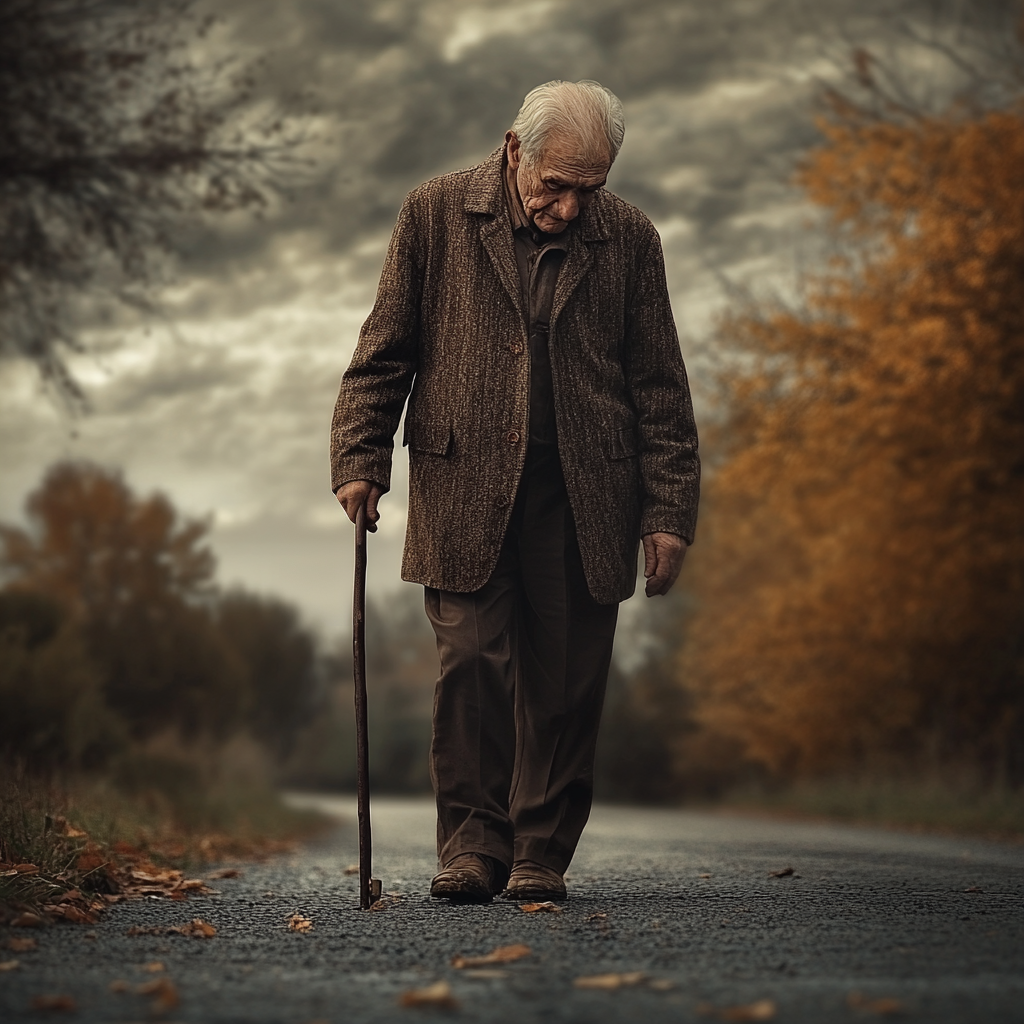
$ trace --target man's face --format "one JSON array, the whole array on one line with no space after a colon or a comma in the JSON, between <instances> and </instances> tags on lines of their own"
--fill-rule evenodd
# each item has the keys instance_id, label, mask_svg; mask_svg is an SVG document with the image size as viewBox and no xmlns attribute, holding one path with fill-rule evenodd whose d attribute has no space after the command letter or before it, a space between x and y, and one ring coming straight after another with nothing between
<instances>
[{"instance_id":1,"label":"man's face","mask_svg":"<svg viewBox=\"0 0 1024 1024\"><path fill-rule=\"evenodd\" d=\"M611 159L603 156L597 164L581 155L581 147L576 139L571 137L552 136L542 152L532 159L523 158L518 138L511 131L506 134L508 162L515 175L520 197L527 217L539 231L554 234L561 233L589 202L597 190L604 185L611 165Z\"/></svg>"}]
</instances>

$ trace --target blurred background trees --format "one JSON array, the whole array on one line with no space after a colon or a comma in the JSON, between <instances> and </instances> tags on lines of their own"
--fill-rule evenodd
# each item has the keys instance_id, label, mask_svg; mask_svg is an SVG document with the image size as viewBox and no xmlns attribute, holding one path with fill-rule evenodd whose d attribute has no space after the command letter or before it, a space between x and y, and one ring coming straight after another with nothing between
<instances>
[{"instance_id":1,"label":"blurred background trees","mask_svg":"<svg viewBox=\"0 0 1024 1024\"><path fill-rule=\"evenodd\" d=\"M723 320L717 343L737 358L720 377L723 417L714 430L715 457L697 555L700 601L679 666L684 687L696 697L703 727L738 743L745 757L783 780L849 772L972 777L984 785L1024 784L1024 190L1024 104L1020 93L996 110L966 99L941 114L924 114L878 94L866 54L857 63L871 103L833 94L819 125L826 141L806 158L798 178L810 199L829 212L839 244L829 266L803 280L803 304L751 303Z\"/></svg>"},{"instance_id":2,"label":"blurred background trees","mask_svg":"<svg viewBox=\"0 0 1024 1024\"><path fill-rule=\"evenodd\" d=\"M0 643L6 651L0 676L4 703L3 752L21 758L44 770L102 766L131 745L170 734L186 745L200 740L220 743L241 731L252 736L276 761L285 755L316 706L322 681L315 638L299 621L296 611L283 602L234 589L222 595L214 585L214 560L205 542L208 523L182 518L164 495L136 496L118 473L82 462L65 462L52 467L27 503L28 527L0 526L4 586L0 593Z\"/></svg>"}]
</instances>

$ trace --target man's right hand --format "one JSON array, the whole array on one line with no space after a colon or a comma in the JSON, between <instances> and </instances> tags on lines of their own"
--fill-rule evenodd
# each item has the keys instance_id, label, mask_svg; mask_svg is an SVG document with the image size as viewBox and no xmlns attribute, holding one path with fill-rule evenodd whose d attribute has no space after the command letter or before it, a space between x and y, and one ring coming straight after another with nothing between
<instances>
[{"instance_id":1,"label":"man's right hand","mask_svg":"<svg viewBox=\"0 0 1024 1024\"><path fill-rule=\"evenodd\" d=\"M359 506L365 503L366 507L367 532L376 532L376 524L379 518L377 507L378 501L384 490L380 485L368 480L354 480L344 484L336 491L336 496L351 521L355 522Z\"/></svg>"}]
</instances>

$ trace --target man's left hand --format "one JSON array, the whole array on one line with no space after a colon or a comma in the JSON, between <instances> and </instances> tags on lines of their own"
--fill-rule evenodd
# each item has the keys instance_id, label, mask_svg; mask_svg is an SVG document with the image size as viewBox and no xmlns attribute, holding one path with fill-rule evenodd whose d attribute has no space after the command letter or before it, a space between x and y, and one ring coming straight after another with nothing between
<instances>
[{"instance_id":1,"label":"man's left hand","mask_svg":"<svg viewBox=\"0 0 1024 1024\"><path fill-rule=\"evenodd\" d=\"M675 534L663 532L656 532L642 536L645 561L646 595L650 597L667 594L674 584L680 572L688 547L687 542L681 537Z\"/></svg>"}]
</instances>

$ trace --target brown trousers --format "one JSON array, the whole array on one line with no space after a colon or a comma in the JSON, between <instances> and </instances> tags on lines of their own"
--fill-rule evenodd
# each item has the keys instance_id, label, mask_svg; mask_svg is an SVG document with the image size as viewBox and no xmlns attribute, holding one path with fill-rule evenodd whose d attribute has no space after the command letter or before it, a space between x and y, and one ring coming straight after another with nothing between
<instances>
[{"instance_id":1,"label":"brown trousers","mask_svg":"<svg viewBox=\"0 0 1024 1024\"><path fill-rule=\"evenodd\" d=\"M531 860L564 874L591 811L595 746L609 669L618 605L598 605L588 591L556 446L531 446L499 560L489 582L473 593L456 593L426 588L425 606L437 638L441 672L435 691L431 771L438 811L438 856L442 866L463 852L487 854L511 868L513 861Z\"/></svg>"}]
</instances>

